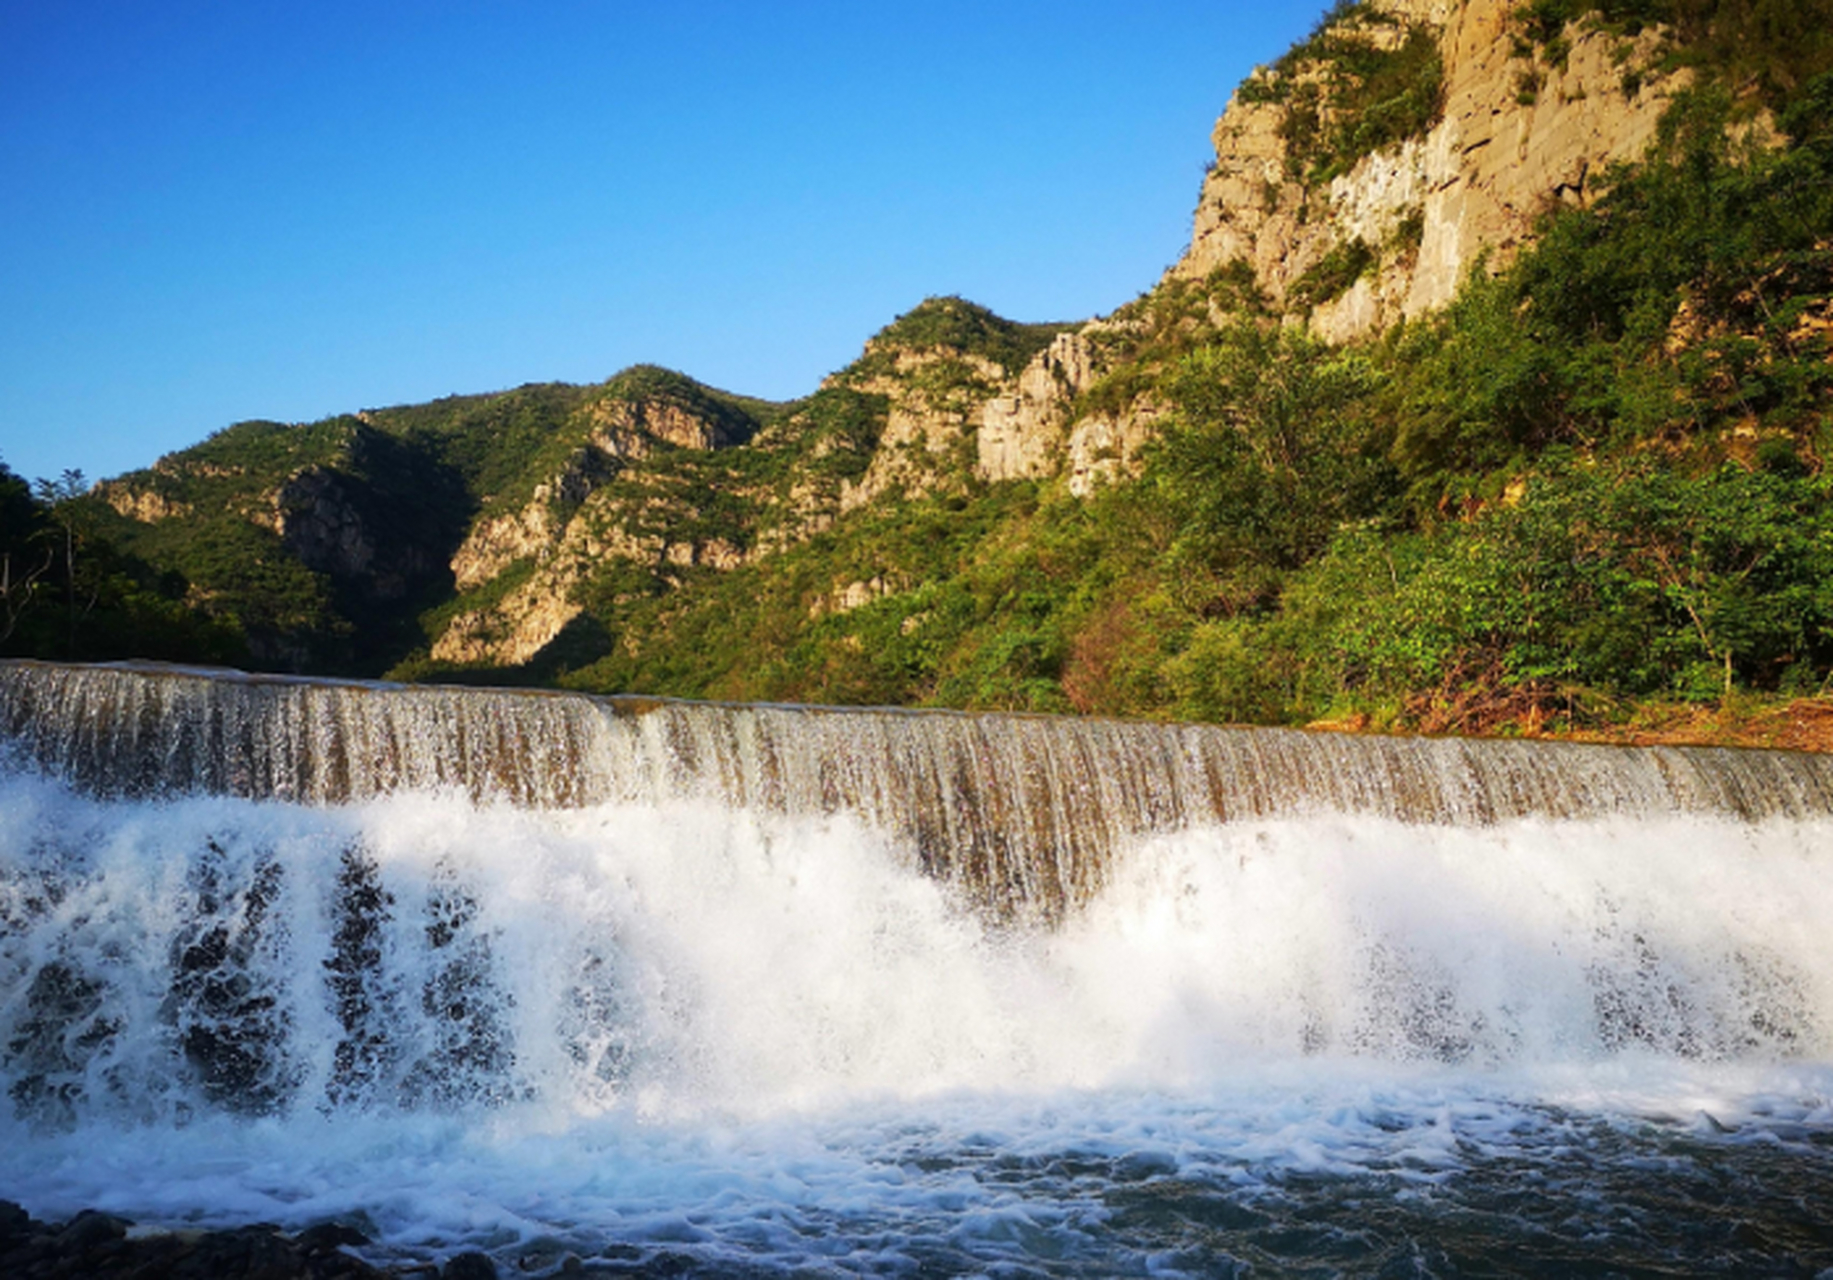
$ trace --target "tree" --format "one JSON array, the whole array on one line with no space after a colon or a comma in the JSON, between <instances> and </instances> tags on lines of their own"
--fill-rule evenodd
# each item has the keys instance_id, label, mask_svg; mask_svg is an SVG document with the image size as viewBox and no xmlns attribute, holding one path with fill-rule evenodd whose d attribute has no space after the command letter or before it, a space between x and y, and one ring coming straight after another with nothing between
<instances>
[{"instance_id":1,"label":"tree","mask_svg":"<svg viewBox=\"0 0 1833 1280\"><path fill-rule=\"evenodd\" d=\"M0 646L10 640L38 597L43 580L54 564L56 550L43 544L43 513L26 483L0 462Z\"/></svg>"},{"instance_id":2,"label":"tree","mask_svg":"<svg viewBox=\"0 0 1833 1280\"><path fill-rule=\"evenodd\" d=\"M62 535L67 614L66 657L76 657L77 594L76 551L78 543L78 534L75 503L90 489L81 469L65 469L58 480L37 479L35 486L37 500L46 508Z\"/></svg>"},{"instance_id":3,"label":"tree","mask_svg":"<svg viewBox=\"0 0 1833 1280\"><path fill-rule=\"evenodd\" d=\"M1379 375L1360 355L1339 352L1295 329L1263 329L1249 322L1234 326L1178 363L1162 386L1173 408L1149 457L1148 480L1179 526L1169 555L1176 575L1211 596L1202 611L1232 612L1270 597L1280 577L1322 552L1341 524L1382 513L1395 487L1384 435L1366 414Z\"/></svg>"}]
</instances>

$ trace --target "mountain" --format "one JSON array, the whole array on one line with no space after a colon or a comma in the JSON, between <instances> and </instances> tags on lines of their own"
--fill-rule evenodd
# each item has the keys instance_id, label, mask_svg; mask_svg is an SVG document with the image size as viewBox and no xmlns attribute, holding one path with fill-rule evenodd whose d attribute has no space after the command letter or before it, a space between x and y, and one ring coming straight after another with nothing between
<instances>
[{"instance_id":1,"label":"mountain","mask_svg":"<svg viewBox=\"0 0 1833 1280\"><path fill-rule=\"evenodd\" d=\"M1187 251L1159 283L1111 315L1076 324L1017 325L960 298L931 298L894 321L804 400L769 404L643 365L594 386L537 385L296 425L248 422L21 520L12 565L67 534L33 588L7 587L13 651L208 657L284 669L735 698L929 704L1466 731L1615 731L1656 709L1667 723L1732 712L1786 737L1807 711L1762 719L1833 679L1833 512L1821 461L1833 447L1833 4L1750 0L1368 0L1337 5L1306 40L1241 84L1219 120Z\"/></svg>"}]
</instances>

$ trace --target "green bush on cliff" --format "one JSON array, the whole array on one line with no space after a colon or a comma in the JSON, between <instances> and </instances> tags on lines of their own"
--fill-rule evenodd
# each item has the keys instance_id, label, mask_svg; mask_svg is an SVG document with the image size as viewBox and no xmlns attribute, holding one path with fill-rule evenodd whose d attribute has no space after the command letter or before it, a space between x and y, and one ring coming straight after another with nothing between
<instances>
[{"instance_id":1,"label":"green bush on cliff","mask_svg":"<svg viewBox=\"0 0 1833 1280\"><path fill-rule=\"evenodd\" d=\"M1287 177L1317 187L1350 170L1362 157L1426 133L1442 117L1444 89L1442 60L1435 31L1421 24L1404 24L1377 7L1350 2L1335 5L1306 40L1293 47L1270 68L1255 72L1236 92L1244 103L1274 103L1282 107L1278 132L1285 146ZM1402 25L1397 39L1391 28Z\"/></svg>"},{"instance_id":2,"label":"green bush on cliff","mask_svg":"<svg viewBox=\"0 0 1833 1280\"><path fill-rule=\"evenodd\" d=\"M1056 324L1025 324L1006 320L984 307L955 296L929 298L885 327L873 338L873 346L879 350L945 348L991 360L1010 374L1016 374L1036 353L1046 347L1057 334L1072 326ZM859 364L874 371L879 368L869 353Z\"/></svg>"},{"instance_id":3,"label":"green bush on cliff","mask_svg":"<svg viewBox=\"0 0 1833 1280\"><path fill-rule=\"evenodd\" d=\"M1516 10L1527 38L1543 52L1561 47L1567 23L1591 20L1610 30L1632 36L1657 25L1669 35L1665 57L1670 64L1689 66L1715 84L1755 96L1771 109L1783 106L1802 86L1833 68L1833 7L1824 0L1529 0Z\"/></svg>"},{"instance_id":4,"label":"green bush on cliff","mask_svg":"<svg viewBox=\"0 0 1833 1280\"><path fill-rule=\"evenodd\" d=\"M1376 251L1360 237L1353 237L1335 246L1320 260L1299 276L1289 291L1290 300L1300 309L1310 308L1340 297L1377 264Z\"/></svg>"}]
</instances>

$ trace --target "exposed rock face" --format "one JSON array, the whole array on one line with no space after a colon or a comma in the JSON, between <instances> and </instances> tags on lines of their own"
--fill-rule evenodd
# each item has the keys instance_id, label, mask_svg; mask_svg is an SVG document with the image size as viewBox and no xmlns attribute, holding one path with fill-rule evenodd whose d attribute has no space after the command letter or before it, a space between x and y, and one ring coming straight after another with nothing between
<instances>
[{"instance_id":1,"label":"exposed rock face","mask_svg":"<svg viewBox=\"0 0 1833 1280\"><path fill-rule=\"evenodd\" d=\"M1335 238L1323 241L1323 253L1314 245L1290 244L1296 260L1313 266L1333 245L1357 241L1370 246L1390 245L1404 236L1403 225L1409 218L1423 219L1436 178L1429 160L1429 140L1409 140L1396 150L1367 156L1352 173L1332 180L1326 192ZM1385 262L1380 270L1360 276L1345 293L1317 305L1309 318L1312 330L1327 341L1340 342L1385 326L1407 312L1407 301L1421 275L1417 268L1422 259L1417 248L1409 248ZM1288 292L1296 276L1280 282Z\"/></svg>"},{"instance_id":2,"label":"exposed rock face","mask_svg":"<svg viewBox=\"0 0 1833 1280\"><path fill-rule=\"evenodd\" d=\"M570 519L557 539L540 544L534 555L541 562L530 578L492 605L457 615L431 646L434 660L463 664L517 666L533 660L585 611L573 594L594 566L608 560L625 560L661 571L706 567L730 572L748 558L745 549L721 537L672 539L637 528L645 509L595 500Z\"/></svg>"},{"instance_id":3,"label":"exposed rock face","mask_svg":"<svg viewBox=\"0 0 1833 1280\"><path fill-rule=\"evenodd\" d=\"M273 530L306 568L331 576L372 599L390 601L406 598L443 557L443 549L419 544L413 538L390 537L381 532L387 525L378 508L386 499L336 470L312 465L294 474L271 495L266 511L252 511L251 518Z\"/></svg>"},{"instance_id":4,"label":"exposed rock face","mask_svg":"<svg viewBox=\"0 0 1833 1280\"><path fill-rule=\"evenodd\" d=\"M1639 158L1653 139L1663 107L1689 77L1655 75L1649 65L1657 37L1650 31L1629 47L1605 33L1569 27L1572 44L1564 68L1510 62L1509 6L1497 0L1471 0L1446 28L1443 43L1448 71L1445 121L1426 142L1432 187L1425 205L1425 225L1417 269L1404 307L1410 316L1448 303L1478 253L1493 245L1504 261L1520 247L1548 199L1582 201L1590 194L1590 179L1612 163ZM1507 95L1526 95L1526 86L1513 88L1517 75L1541 80L1529 104Z\"/></svg>"},{"instance_id":5,"label":"exposed rock face","mask_svg":"<svg viewBox=\"0 0 1833 1280\"><path fill-rule=\"evenodd\" d=\"M897 350L892 373L860 380L854 388L867 394L886 395L890 405L886 426L865 475L842 489L838 508L843 514L891 492L907 497L933 491L962 473L957 462L972 456L970 433L978 427L983 406L1007 379L1003 368L984 357L944 347ZM867 355L875 354L873 344L868 344Z\"/></svg>"},{"instance_id":6,"label":"exposed rock face","mask_svg":"<svg viewBox=\"0 0 1833 1280\"><path fill-rule=\"evenodd\" d=\"M747 557L743 548L722 537L670 538L659 533L638 531L632 527L636 511L602 511L596 521L577 521L569 530L554 572L578 578L590 562L607 559L622 559L659 569L670 566L677 568L708 567L727 571L741 565Z\"/></svg>"},{"instance_id":7,"label":"exposed rock face","mask_svg":"<svg viewBox=\"0 0 1833 1280\"><path fill-rule=\"evenodd\" d=\"M983 480L994 481L1040 477L1054 474L1059 467L1071 400L1094 381L1096 374L1094 352L1088 340L1077 332L1061 333L1025 367L1010 390L994 396L983 404L978 435L976 471Z\"/></svg>"},{"instance_id":8,"label":"exposed rock face","mask_svg":"<svg viewBox=\"0 0 1833 1280\"><path fill-rule=\"evenodd\" d=\"M604 488L629 462L649 457L659 447L709 451L742 443L748 435L733 424L662 399L606 398L584 409L592 432L560 472L536 486L528 502L518 510L480 519L452 558L451 567L461 592L485 585L516 564L536 563L535 573L493 604L456 615L430 646L434 660L470 665L517 666L534 659L585 611L572 596L593 565L612 558L653 566L734 568L745 559L745 550L720 537L673 540L638 527L672 523L645 518L646 504L613 502Z\"/></svg>"},{"instance_id":9,"label":"exposed rock face","mask_svg":"<svg viewBox=\"0 0 1833 1280\"><path fill-rule=\"evenodd\" d=\"M863 607L894 592L896 588L883 575L875 575L869 579L849 582L816 599L810 606L809 617L816 618L831 614L844 614Z\"/></svg>"},{"instance_id":10,"label":"exposed rock face","mask_svg":"<svg viewBox=\"0 0 1833 1280\"><path fill-rule=\"evenodd\" d=\"M658 445L697 450L726 448L743 442L747 435L732 422L662 399L607 397L588 404L583 412L591 428L586 443L574 451L561 471L536 486L528 502L518 510L481 518L450 560L456 586L461 592L484 585L518 562L532 560L546 566L550 559L585 552L585 526L575 529L574 514L629 461L649 457ZM491 609L460 615L436 641L431 652L436 659L458 662L490 661L511 664L528 660L581 611L565 600L578 575L558 567L540 574ZM683 560L678 548L654 548L658 558L680 563L714 563L729 567L739 557L732 547L707 549L703 561L691 547ZM652 549L644 540L625 535L621 543L593 548L592 553L647 560Z\"/></svg>"},{"instance_id":11,"label":"exposed rock face","mask_svg":"<svg viewBox=\"0 0 1833 1280\"><path fill-rule=\"evenodd\" d=\"M534 659L583 609L569 598L570 583L538 575L495 606L457 615L434 644L430 653L435 660L470 665L516 666Z\"/></svg>"},{"instance_id":12,"label":"exposed rock face","mask_svg":"<svg viewBox=\"0 0 1833 1280\"><path fill-rule=\"evenodd\" d=\"M751 554L756 557L778 554L832 528L838 516L838 503L833 499L831 483L816 480L802 479L793 483L779 507L780 518L758 531Z\"/></svg>"},{"instance_id":13,"label":"exposed rock face","mask_svg":"<svg viewBox=\"0 0 1833 1280\"><path fill-rule=\"evenodd\" d=\"M1530 235L1534 221L1549 201L1588 199L1596 176L1612 162L1638 159L1652 139L1663 107L1686 77L1658 74L1651 63L1658 36L1650 30L1633 42L1576 22L1564 32L1571 49L1559 66L1519 53L1513 0L1370 0L1406 23L1426 24L1436 32L1443 65L1444 115L1426 135L1368 156L1319 191L1288 174L1283 104L1236 94L1214 129L1217 163L1203 186L1190 247L1172 275L1197 278L1239 260L1250 265L1262 290L1278 307L1305 313L1293 287L1333 249L1360 238L1379 263L1340 294L1309 307L1309 324L1327 340L1345 340L1444 306L1486 249L1491 267L1503 266Z\"/></svg>"},{"instance_id":14,"label":"exposed rock face","mask_svg":"<svg viewBox=\"0 0 1833 1280\"><path fill-rule=\"evenodd\" d=\"M156 523L162 520L189 516L192 510L190 504L169 499L153 490L139 489L120 481L107 481L95 486L95 493L114 510L124 517L148 524Z\"/></svg>"},{"instance_id":15,"label":"exposed rock face","mask_svg":"<svg viewBox=\"0 0 1833 1280\"><path fill-rule=\"evenodd\" d=\"M376 561L376 548L343 478L333 471L320 467L309 467L292 476L273 496L274 526L285 544L310 570L351 577L368 573Z\"/></svg>"},{"instance_id":16,"label":"exposed rock face","mask_svg":"<svg viewBox=\"0 0 1833 1280\"><path fill-rule=\"evenodd\" d=\"M968 415L961 407L936 404L923 397L912 397L910 401L894 402L888 412L884 433L865 476L843 487L839 508L843 512L862 506L890 492L911 497L930 488L930 480L965 429Z\"/></svg>"},{"instance_id":17,"label":"exposed rock face","mask_svg":"<svg viewBox=\"0 0 1833 1280\"><path fill-rule=\"evenodd\" d=\"M539 494L519 512L484 518L477 523L452 558L451 565L457 590L466 591L488 582L518 560L541 558L553 547L561 531L544 495Z\"/></svg>"},{"instance_id":18,"label":"exposed rock face","mask_svg":"<svg viewBox=\"0 0 1833 1280\"><path fill-rule=\"evenodd\" d=\"M461 592L486 583L515 562L526 559L545 560L561 539L567 522L562 513L582 505L595 489L618 474L618 458L601 448L595 436L593 443L574 452L563 471L536 486L528 503L518 511L480 518L450 560L456 586Z\"/></svg>"},{"instance_id":19,"label":"exposed rock face","mask_svg":"<svg viewBox=\"0 0 1833 1280\"><path fill-rule=\"evenodd\" d=\"M1587 200L1605 167L1643 155L1669 97L1686 82L1685 73L1662 75L1652 69L1660 36L1651 30L1633 41L1575 22L1564 33L1569 50L1556 66L1538 57L1519 37L1514 0L1366 0L1382 17L1358 23L1354 34L1376 48L1396 49L1413 29L1424 29L1437 41L1443 80L1443 115L1427 132L1371 153L1326 183L1311 184L1290 160L1283 130L1290 97L1237 93L1214 129L1217 162L1204 184L1189 248L1168 279L1198 279L1245 263L1273 311L1304 320L1321 339L1347 341L1446 305L1479 260L1499 269L1523 246L1548 202ZM1071 421L1071 406L1102 372L1092 337L1100 322L1060 338L981 408L975 471L985 481L1067 474L1070 491L1081 497L1134 468L1165 409L1149 401ZM1321 93L1320 128L1331 122L1329 68L1303 61L1281 73ZM1351 249L1368 265L1325 296L1314 296L1316 275Z\"/></svg>"},{"instance_id":20,"label":"exposed rock face","mask_svg":"<svg viewBox=\"0 0 1833 1280\"><path fill-rule=\"evenodd\" d=\"M597 401L586 408L587 415L596 428L591 439L596 447L614 458L646 457L657 441L681 448L704 450L731 447L746 438L729 423L696 413L683 406L659 399L632 400L617 398Z\"/></svg>"},{"instance_id":21,"label":"exposed rock face","mask_svg":"<svg viewBox=\"0 0 1833 1280\"><path fill-rule=\"evenodd\" d=\"M1071 430L1067 445L1068 488L1074 496L1086 498L1103 484L1110 483L1132 472L1138 463L1140 450L1155 434L1157 420L1164 415L1164 407L1144 400L1118 414L1098 413L1079 420Z\"/></svg>"}]
</instances>

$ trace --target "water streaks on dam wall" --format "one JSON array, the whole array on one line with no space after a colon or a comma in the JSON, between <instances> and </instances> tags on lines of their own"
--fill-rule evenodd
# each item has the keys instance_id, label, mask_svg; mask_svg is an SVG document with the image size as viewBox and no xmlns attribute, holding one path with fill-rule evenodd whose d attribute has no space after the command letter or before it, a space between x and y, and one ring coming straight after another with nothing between
<instances>
[{"instance_id":1,"label":"water streaks on dam wall","mask_svg":"<svg viewBox=\"0 0 1833 1280\"><path fill-rule=\"evenodd\" d=\"M1704 747L1650 748L1344 735L1285 730L942 712L726 704L452 687L404 687L142 666L83 667L0 662L0 735L38 766L94 794L127 798L208 794L329 804L439 788L532 808L692 799L789 816L850 814L911 850L924 869L1000 916L1057 917L1098 890L1113 851L1131 838L1211 823L1328 812L1443 826L1480 826L1522 818L1574 820L1691 814L1751 821L1833 815L1833 760L1805 754Z\"/></svg>"}]
</instances>

